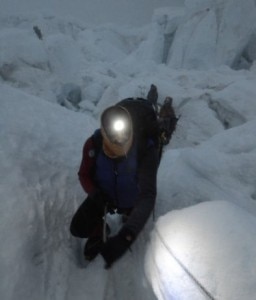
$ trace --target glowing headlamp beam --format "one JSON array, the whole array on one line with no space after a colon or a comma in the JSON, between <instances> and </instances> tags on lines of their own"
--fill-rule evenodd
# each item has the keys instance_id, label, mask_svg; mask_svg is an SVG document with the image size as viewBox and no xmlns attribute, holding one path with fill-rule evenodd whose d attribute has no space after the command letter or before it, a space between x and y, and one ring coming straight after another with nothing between
<instances>
[{"instance_id":1,"label":"glowing headlamp beam","mask_svg":"<svg viewBox=\"0 0 256 300\"><path fill-rule=\"evenodd\" d=\"M117 120L113 123L113 128L116 132L120 132L124 130L125 126L125 124L123 120L119 119Z\"/></svg>"}]
</instances>

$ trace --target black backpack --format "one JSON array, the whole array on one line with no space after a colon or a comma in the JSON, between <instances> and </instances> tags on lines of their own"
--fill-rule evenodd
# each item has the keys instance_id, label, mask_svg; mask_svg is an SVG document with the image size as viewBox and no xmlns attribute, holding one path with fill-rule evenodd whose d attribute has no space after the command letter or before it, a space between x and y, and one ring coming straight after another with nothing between
<instances>
[{"instance_id":1,"label":"black backpack","mask_svg":"<svg viewBox=\"0 0 256 300\"><path fill-rule=\"evenodd\" d=\"M122 100L115 105L119 106L124 107L129 113L131 117L133 125L133 132L135 137L139 142L140 144L149 140L153 141L157 148L159 144L159 125L158 120L157 113L151 102L146 99L142 98L127 98Z\"/></svg>"},{"instance_id":2,"label":"black backpack","mask_svg":"<svg viewBox=\"0 0 256 300\"><path fill-rule=\"evenodd\" d=\"M157 98L158 96L156 86L152 85L147 96L147 99L141 98L127 98L122 100L115 105L117 106L121 106L125 108L129 112L132 119L134 136L138 142L138 153L139 161L142 157L147 148L150 143L154 145L157 148L159 156L159 163L162 156L163 146L168 144L174 131L175 131L178 119L175 114L173 107L172 110L172 115L168 114L164 115L160 112L165 111L166 101L165 101L158 114ZM95 148L96 155L101 148L102 144L102 137L100 131L96 131L93 137ZM172 101L170 104L168 101L168 106L172 105ZM172 126L169 126L171 122Z\"/></svg>"}]
</instances>

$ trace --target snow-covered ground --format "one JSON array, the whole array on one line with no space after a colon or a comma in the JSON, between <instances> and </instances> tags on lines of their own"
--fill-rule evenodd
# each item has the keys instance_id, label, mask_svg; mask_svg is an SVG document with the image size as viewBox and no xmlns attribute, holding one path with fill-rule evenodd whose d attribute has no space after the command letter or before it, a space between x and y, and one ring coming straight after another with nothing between
<instances>
[{"instance_id":1,"label":"snow-covered ground","mask_svg":"<svg viewBox=\"0 0 256 300\"><path fill-rule=\"evenodd\" d=\"M245 3L238 0L218 1L193 0L185 1L186 7L160 8L152 12L157 2L151 0L146 11L140 11L143 27L135 26L138 16L127 9L125 26L110 22L101 10L103 20L90 25L80 17L82 1L71 7L77 15L69 17L65 13L69 6L63 6L59 15L54 17L45 4L43 11L26 0L22 6L14 1L1 1L0 36L0 236L1 243L0 260L0 298L5 300L28 299L56 300L83 299L176 299L189 300L193 299L250 300L256 297L255 249L256 211L256 84L256 28L254 23L256 12L255 2L250 0ZM168 95L173 97L175 107L180 118L177 130L170 144L165 149L158 175L158 192L154 223L152 217L130 251L109 270L105 270L103 260L99 257L85 269L81 261L82 242L70 236L69 225L73 213L86 196L79 184L77 176L84 140L99 126L99 115L105 107L125 97L146 95L152 82L158 86L160 103ZM118 217L109 217L110 225L116 230L119 223ZM36 27L42 32L42 38L36 34ZM109 4L106 14L114 12ZM17 4L17 12L10 9ZM149 13L154 13L150 22ZM167 4L163 0L159 7Z\"/></svg>"}]
</instances>

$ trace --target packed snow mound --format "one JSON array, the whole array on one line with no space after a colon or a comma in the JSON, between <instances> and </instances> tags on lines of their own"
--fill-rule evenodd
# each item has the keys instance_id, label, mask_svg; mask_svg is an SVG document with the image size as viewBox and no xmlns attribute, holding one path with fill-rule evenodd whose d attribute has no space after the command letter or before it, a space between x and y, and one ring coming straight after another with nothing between
<instances>
[{"instance_id":1,"label":"packed snow mound","mask_svg":"<svg viewBox=\"0 0 256 300\"><path fill-rule=\"evenodd\" d=\"M187 300L216 299L249 300L254 299L256 279L255 277L256 249L255 231L256 227L256 218L252 215L238 206L226 201L213 201L199 204L177 211L170 212L158 220L152 234L151 245L148 249L146 264L146 270L158 300L178 299Z\"/></svg>"},{"instance_id":2,"label":"packed snow mound","mask_svg":"<svg viewBox=\"0 0 256 300\"><path fill-rule=\"evenodd\" d=\"M46 53L44 49L41 45L40 41L33 33L33 31L19 29L9 28L7 29L2 29L0 32L0 50L1 54L0 59L0 66L7 64L13 64L15 68L17 65L22 64L33 65L38 68L45 68L47 67L46 63L47 59ZM30 50L33 49L33 52Z\"/></svg>"},{"instance_id":3,"label":"packed snow mound","mask_svg":"<svg viewBox=\"0 0 256 300\"><path fill-rule=\"evenodd\" d=\"M256 194L255 182L256 174L255 166L252 162L256 161L256 141L254 131L256 124L255 119L245 124L219 133L196 147L190 147L173 151L174 150L166 151L163 156L159 169L158 176L161 180L161 186L158 187L158 209L160 214L164 214L166 210L170 210L174 207L182 207L191 205L205 201L212 201L216 199L224 199L228 196L231 201L240 205L252 212L256 214L255 204ZM164 167L167 164L170 164L170 171ZM169 199L165 201L165 205L163 206L164 199Z\"/></svg>"},{"instance_id":4,"label":"packed snow mound","mask_svg":"<svg viewBox=\"0 0 256 300\"><path fill-rule=\"evenodd\" d=\"M237 0L221 0L215 1L193 0L185 1L186 9L184 15L179 24L173 41L170 49L167 63L171 68L205 69L211 68L220 65L227 65L234 68L238 63L241 56L251 40L256 38L252 35L255 31L256 6L254 0L243 1Z\"/></svg>"},{"instance_id":5,"label":"packed snow mound","mask_svg":"<svg viewBox=\"0 0 256 300\"><path fill-rule=\"evenodd\" d=\"M156 9L153 15L147 37L141 44L137 51L136 55L143 61L151 61L157 63L166 63L168 55L169 49L173 40L174 35L177 28L181 21L184 14L184 7L166 7L162 8Z\"/></svg>"}]
</instances>

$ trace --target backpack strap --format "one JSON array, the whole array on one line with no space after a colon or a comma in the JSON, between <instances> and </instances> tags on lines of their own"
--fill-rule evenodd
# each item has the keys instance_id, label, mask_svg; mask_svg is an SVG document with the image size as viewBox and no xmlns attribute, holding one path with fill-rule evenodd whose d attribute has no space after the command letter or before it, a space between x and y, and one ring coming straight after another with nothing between
<instances>
[{"instance_id":1,"label":"backpack strap","mask_svg":"<svg viewBox=\"0 0 256 300\"><path fill-rule=\"evenodd\" d=\"M103 141L103 139L100 129L97 129L92 136L94 147L95 154L95 158L97 157L102 147Z\"/></svg>"}]
</instances>

